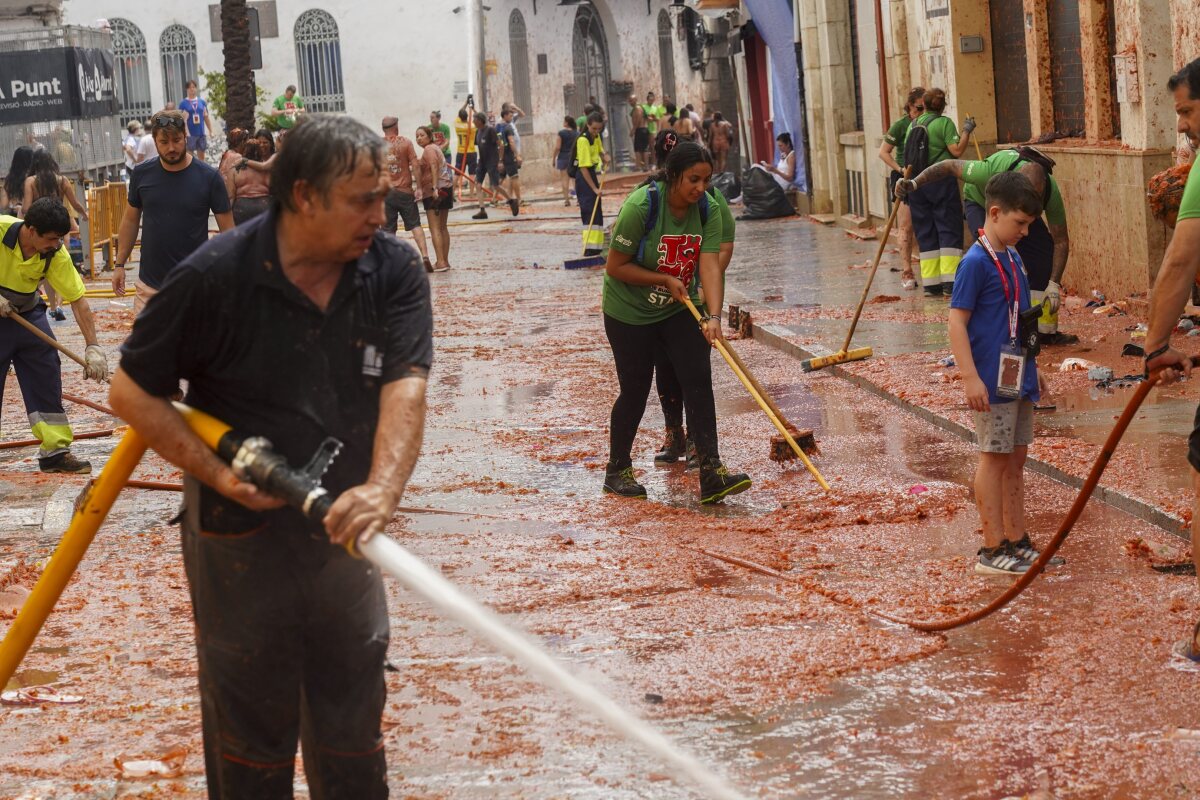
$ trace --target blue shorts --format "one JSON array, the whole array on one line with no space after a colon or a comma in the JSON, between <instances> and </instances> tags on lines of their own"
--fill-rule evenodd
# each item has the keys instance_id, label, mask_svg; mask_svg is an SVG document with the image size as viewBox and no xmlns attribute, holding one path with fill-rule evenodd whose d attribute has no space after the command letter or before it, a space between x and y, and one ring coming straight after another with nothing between
<instances>
[{"instance_id":1,"label":"blue shorts","mask_svg":"<svg viewBox=\"0 0 1200 800\"><path fill-rule=\"evenodd\" d=\"M208 145L206 135L197 135L199 136L188 135L186 144L188 151L206 151Z\"/></svg>"}]
</instances>

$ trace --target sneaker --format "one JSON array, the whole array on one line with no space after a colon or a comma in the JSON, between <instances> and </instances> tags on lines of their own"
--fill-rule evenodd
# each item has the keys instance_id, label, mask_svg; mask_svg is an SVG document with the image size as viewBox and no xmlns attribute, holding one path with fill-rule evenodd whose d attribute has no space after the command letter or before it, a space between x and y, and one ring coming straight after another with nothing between
<instances>
[{"instance_id":1,"label":"sneaker","mask_svg":"<svg viewBox=\"0 0 1200 800\"><path fill-rule=\"evenodd\" d=\"M979 559L974 566L975 573L989 575L1014 575L1026 572L1030 565L1022 558L1015 553L1012 543L1006 541L995 548L981 548L978 552Z\"/></svg>"},{"instance_id":2,"label":"sneaker","mask_svg":"<svg viewBox=\"0 0 1200 800\"><path fill-rule=\"evenodd\" d=\"M1011 543L1015 553L1029 564L1032 565L1041 555L1041 551L1036 548L1032 543L1030 538L1027 533L1021 540ZM1065 559L1054 555L1047 563L1047 566L1061 566L1065 564Z\"/></svg>"},{"instance_id":3,"label":"sneaker","mask_svg":"<svg viewBox=\"0 0 1200 800\"><path fill-rule=\"evenodd\" d=\"M66 317L65 313L61 307L57 309L50 312L49 316L55 320L60 321L65 321Z\"/></svg>"},{"instance_id":4,"label":"sneaker","mask_svg":"<svg viewBox=\"0 0 1200 800\"><path fill-rule=\"evenodd\" d=\"M40 472L51 474L56 473L63 473L82 474L91 473L92 469L90 462L80 460L68 451L52 456L38 459Z\"/></svg>"},{"instance_id":5,"label":"sneaker","mask_svg":"<svg viewBox=\"0 0 1200 800\"><path fill-rule=\"evenodd\" d=\"M667 428L664 442L662 448L654 457L654 462L661 464L665 463L670 464L675 463L686 455L685 440L685 435L682 428Z\"/></svg>"},{"instance_id":6,"label":"sneaker","mask_svg":"<svg viewBox=\"0 0 1200 800\"><path fill-rule=\"evenodd\" d=\"M476 220L481 220L488 219L488 215L485 208L480 208L476 214L472 215L471 219Z\"/></svg>"},{"instance_id":7,"label":"sneaker","mask_svg":"<svg viewBox=\"0 0 1200 800\"><path fill-rule=\"evenodd\" d=\"M911 278L906 278L902 280L902 288L905 290L914 290L918 287L915 279Z\"/></svg>"},{"instance_id":8,"label":"sneaker","mask_svg":"<svg viewBox=\"0 0 1200 800\"><path fill-rule=\"evenodd\" d=\"M451 267L449 264L443 264L445 265L435 266L433 270L435 272L442 272L449 271Z\"/></svg>"},{"instance_id":9,"label":"sneaker","mask_svg":"<svg viewBox=\"0 0 1200 800\"><path fill-rule=\"evenodd\" d=\"M433 265L431 261L428 257L423 257L423 262L426 273L433 273L435 270Z\"/></svg>"},{"instance_id":10,"label":"sneaker","mask_svg":"<svg viewBox=\"0 0 1200 800\"><path fill-rule=\"evenodd\" d=\"M924 295L927 297L941 297L943 294L942 284L936 284L936 285L924 287Z\"/></svg>"},{"instance_id":11,"label":"sneaker","mask_svg":"<svg viewBox=\"0 0 1200 800\"><path fill-rule=\"evenodd\" d=\"M514 217L518 215L520 211L520 205L518 201L514 198L509 200L508 204Z\"/></svg>"},{"instance_id":12,"label":"sneaker","mask_svg":"<svg viewBox=\"0 0 1200 800\"><path fill-rule=\"evenodd\" d=\"M692 471L698 469L700 465L700 459L696 452L694 440L689 437L686 442L685 449L686 458L685 471Z\"/></svg>"},{"instance_id":13,"label":"sneaker","mask_svg":"<svg viewBox=\"0 0 1200 800\"><path fill-rule=\"evenodd\" d=\"M1200 664L1200 622L1198 622L1195 627L1191 636L1176 643L1172 649L1175 654L1187 659L1192 662Z\"/></svg>"},{"instance_id":14,"label":"sneaker","mask_svg":"<svg viewBox=\"0 0 1200 800\"><path fill-rule=\"evenodd\" d=\"M635 473L632 466L617 470L611 467L606 468L603 492L614 494L622 497L646 499L647 495L645 487L637 482Z\"/></svg>"},{"instance_id":15,"label":"sneaker","mask_svg":"<svg viewBox=\"0 0 1200 800\"><path fill-rule=\"evenodd\" d=\"M751 487L751 479L744 473L732 473L722 464L718 461L714 461L708 466L702 467L700 473L700 504L711 504L719 502L728 496L742 492Z\"/></svg>"},{"instance_id":16,"label":"sneaker","mask_svg":"<svg viewBox=\"0 0 1200 800\"><path fill-rule=\"evenodd\" d=\"M1042 346L1059 346L1076 344L1079 340L1078 336L1070 334L1066 334L1059 332L1048 334L1039 333L1039 341Z\"/></svg>"}]
</instances>

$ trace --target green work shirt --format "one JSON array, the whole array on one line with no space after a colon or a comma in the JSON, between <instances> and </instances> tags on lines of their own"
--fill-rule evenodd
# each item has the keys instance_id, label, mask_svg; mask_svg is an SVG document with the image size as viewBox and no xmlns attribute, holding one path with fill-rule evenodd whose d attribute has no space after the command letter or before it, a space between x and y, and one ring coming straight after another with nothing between
<instances>
[{"instance_id":1,"label":"green work shirt","mask_svg":"<svg viewBox=\"0 0 1200 800\"><path fill-rule=\"evenodd\" d=\"M447 123L443 122L435 126L430 126L434 133L434 144L441 146L443 154L447 162L451 164L454 163L451 157L450 142L451 129Z\"/></svg>"},{"instance_id":2,"label":"green work shirt","mask_svg":"<svg viewBox=\"0 0 1200 800\"><path fill-rule=\"evenodd\" d=\"M285 95L280 95L274 100L273 107L278 110L289 112L289 113L275 117L280 127L285 130L294 127L296 120L296 114L304 110L304 103L302 97L295 93L289 101Z\"/></svg>"},{"instance_id":3,"label":"green work shirt","mask_svg":"<svg viewBox=\"0 0 1200 800\"><path fill-rule=\"evenodd\" d=\"M1200 170L1194 167L1189 173L1180 205L1177 220L1192 219L1200 218L1200 178L1196 178Z\"/></svg>"},{"instance_id":4,"label":"green work shirt","mask_svg":"<svg viewBox=\"0 0 1200 800\"><path fill-rule=\"evenodd\" d=\"M719 215L722 223L721 244L733 242L735 238L736 224L727 200L719 189L713 187L708 190L710 198L710 213L716 211Z\"/></svg>"},{"instance_id":5,"label":"green work shirt","mask_svg":"<svg viewBox=\"0 0 1200 800\"><path fill-rule=\"evenodd\" d=\"M929 139L929 164L931 165L952 157L947 149L949 145L959 143L960 138L954 121L947 117L930 113L924 113L912 122L905 134L905 141L913 125L921 124L925 125Z\"/></svg>"},{"instance_id":6,"label":"green work shirt","mask_svg":"<svg viewBox=\"0 0 1200 800\"><path fill-rule=\"evenodd\" d=\"M694 303L698 303L699 270L701 253L719 253L723 230L722 215L711 203L707 223L702 223L698 205L692 205L682 219L674 218L666 204L666 183L658 183L660 206L654 230L645 231L650 199L647 186L638 187L622 205L612 233L611 249L636 256L641 238L647 238L642 261L633 265L674 276L686 285ZM632 285L605 275L602 296L602 312L626 324L640 325L659 322L684 309L664 287Z\"/></svg>"},{"instance_id":7,"label":"green work shirt","mask_svg":"<svg viewBox=\"0 0 1200 800\"><path fill-rule=\"evenodd\" d=\"M646 125L652 137L658 132L658 121L659 121L665 121L667 114L664 106L652 104L642 104L642 109L646 117ZM651 115L657 116L658 120L650 120Z\"/></svg>"},{"instance_id":8,"label":"green work shirt","mask_svg":"<svg viewBox=\"0 0 1200 800\"><path fill-rule=\"evenodd\" d=\"M1002 150L981 161L967 161L961 176L964 183L963 198L985 208L984 188L992 176L1012 169L1019 156L1016 150ZM1044 209L1047 222L1052 225L1067 225L1064 203L1058 185L1053 176L1049 176L1050 186L1050 195Z\"/></svg>"},{"instance_id":9,"label":"green work shirt","mask_svg":"<svg viewBox=\"0 0 1200 800\"><path fill-rule=\"evenodd\" d=\"M893 156L896 162L902 169L905 165L904 158L904 143L912 121L909 116L905 115L894 122L884 136L884 141L894 147Z\"/></svg>"},{"instance_id":10,"label":"green work shirt","mask_svg":"<svg viewBox=\"0 0 1200 800\"><path fill-rule=\"evenodd\" d=\"M577 116L576 121L578 130L582 131L586 130L587 124L587 115L582 115L578 117Z\"/></svg>"}]
</instances>

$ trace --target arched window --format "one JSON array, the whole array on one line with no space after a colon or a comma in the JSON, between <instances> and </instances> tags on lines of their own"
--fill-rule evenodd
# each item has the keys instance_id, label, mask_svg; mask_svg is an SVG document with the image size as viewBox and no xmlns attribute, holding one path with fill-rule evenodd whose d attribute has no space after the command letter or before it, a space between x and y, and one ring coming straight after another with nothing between
<instances>
[{"instance_id":1,"label":"arched window","mask_svg":"<svg viewBox=\"0 0 1200 800\"><path fill-rule=\"evenodd\" d=\"M345 99L338 27L335 20L328 12L318 9L312 9L301 14L296 23L294 29L301 94L307 110L315 112L340 112L345 110Z\"/></svg>"},{"instance_id":2,"label":"arched window","mask_svg":"<svg viewBox=\"0 0 1200 800\"><path fill-rule=\"evenodd\" d=\"M186 95L185 84L190 79L198 79L196 41L192 32L185 26L178 24L172 24L165 29L160 38L160 47L164 86L164 102L177 102Z\"/></svg>"},{"instance_id":3,"label":"arched window","mask_svg":"<svg viewBox=\"0 0 1200 800\"><path fill-rule=\"evenodd\" d=\"M152 112L152 103L145 38L139 28L128 19L112 17L109 21L112 29L115 59L116 89L122 126L133 120L144 121Z\"/></svg>"},{"instance_id":4,"label":"arched window","mask_svg":"<svg viewBox=\"0 0 1200 800\"><path fill-rule=\"evenodd\" d=\"M519 10L512 10L509 20L510 56L511 61L513 102L528 114L517 121L517 130L523 135L532 133L532 118L528 116L531 105L530 76L526 28L523 16Z\"/></svg>"},{"instance_id":5,"label":"arched window","mask_svg":"<svg viewBox=\"0 0 1200 800\"><path fill-rule=\"evenodd\" d=\"M668 13L665 9L660 11L658 18L658 38L660 58L662 87L658 97L676 98L676 84L674 64L674 54L672 40L672 23Z\"/></svg>"}]
</instances>

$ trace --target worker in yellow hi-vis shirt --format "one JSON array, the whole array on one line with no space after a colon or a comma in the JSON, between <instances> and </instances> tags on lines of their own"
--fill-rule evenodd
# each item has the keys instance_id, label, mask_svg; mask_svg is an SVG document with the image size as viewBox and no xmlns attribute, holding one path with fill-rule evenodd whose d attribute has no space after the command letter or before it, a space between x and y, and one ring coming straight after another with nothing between
<instances>
[{"instance_id":1,"label":"worker in yellow hi-vis shirt","mask_svg":"<svg viewBox=\"0 0 1200 800\"><path fill-rule=\"evenodd\" d=\"M604 151L601 134L604 124L604 116L599 112L593 111L587 118L586 130L576 139L575 170L576 194L583 227L584 257L599 255L603 251L604 237L604 221L600 194L599 175L608 158Z\"/></svg>"},{"instance_id":2,"label":"worker in yellow hi-vis shirt","mask_svg":"<svg viewBox=\"0 0 1200 800\"><path fill-rule=\"evenodd\" d=\"M30 206L23 221L14 217L0 215L0 397L10 365L14 366L34 436L40 441L39 468L46 473L90 473L91 463L77 459L70 451L73 435L62 405L61 363L56 350L10 317L19 315L53 339L44 304L37 291L40 281L46 280L70 308L86 343L85 357L87 377L101 382L108 377L107 358L97 343L93 316L84 294L86 290L63 242L72 227L66 208L57 200L42 197Z\"/></svg>"}]
</instances>

